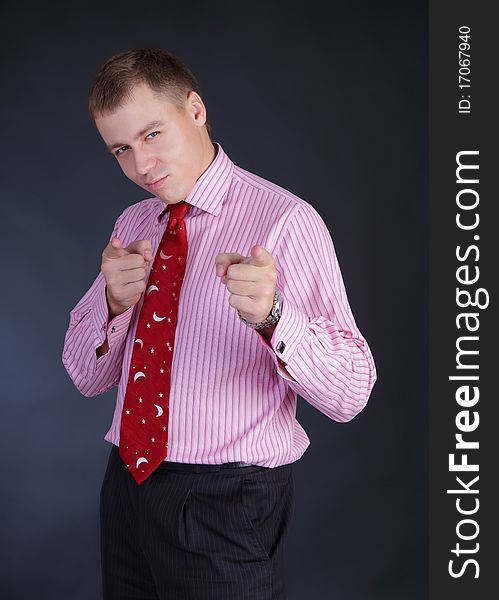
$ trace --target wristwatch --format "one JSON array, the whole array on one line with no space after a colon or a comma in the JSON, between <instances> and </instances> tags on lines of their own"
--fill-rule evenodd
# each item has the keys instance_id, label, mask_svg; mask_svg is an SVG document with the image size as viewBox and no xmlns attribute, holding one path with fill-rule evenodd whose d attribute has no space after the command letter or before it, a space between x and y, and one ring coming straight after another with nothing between
<instances>
[{"instance_id":1,"label":"wristwatch","mask_svg":"<svg viewBox=\"0 0 499 600\"><path fill-rule=\"evenodd\" d=\"M245 323L248 327L256 329L262 329L277 323L281 315L281 302L282 298L280 290L276 287L275 291L273 303L271 310L269 314L265 320L259 323L255 323L249 322L241 316L239 309L237 310L239 318Z\"/></svg>"}]
</instances>

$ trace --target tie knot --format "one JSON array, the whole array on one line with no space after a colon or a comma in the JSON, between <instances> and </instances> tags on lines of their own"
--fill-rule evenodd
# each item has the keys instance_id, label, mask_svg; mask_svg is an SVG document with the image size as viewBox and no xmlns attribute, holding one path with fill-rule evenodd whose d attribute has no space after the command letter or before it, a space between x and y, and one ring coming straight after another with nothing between
<instances>
[{"instance_id":1,"label":"tie knot","mask_svg":"<svg viewBox=\"0 0 499 600\"><path fill-rule=\"evenodd\" d=\"M190 208L191 204L185 201L180 201L180 202L170 205L168 227L169 230L175 229L178 225L178 221L183 219Z\"/></svg>"}]
</instances>

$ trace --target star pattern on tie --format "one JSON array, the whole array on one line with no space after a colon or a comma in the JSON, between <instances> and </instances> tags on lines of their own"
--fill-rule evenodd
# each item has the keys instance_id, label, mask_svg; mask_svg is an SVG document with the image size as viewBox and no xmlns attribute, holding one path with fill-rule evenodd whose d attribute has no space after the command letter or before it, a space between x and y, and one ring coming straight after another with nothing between
<instances>
[{"instance_id":1,"label":"star pattern on tie","mask_svg":"<svg viewBox=\"0 0 499 600\"><path fill-rule=\"evenodd\" d=\"M170 206L169 220L155 256L149 276L137 325L121 419L119 454L139 485L149 476L167 456L167 446L171 368L180 290L184 276L187 253L187 235L184 218L191 205L183 201Z\"/></svg>"}]
</instances>

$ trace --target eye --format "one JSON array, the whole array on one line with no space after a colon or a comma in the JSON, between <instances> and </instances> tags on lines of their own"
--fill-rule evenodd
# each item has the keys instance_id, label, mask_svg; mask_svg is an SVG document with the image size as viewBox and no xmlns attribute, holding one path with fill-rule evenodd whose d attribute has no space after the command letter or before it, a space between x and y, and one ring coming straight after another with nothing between
<instances>
[{"instance_id":1,"label":"eye","mask_svg":"<svg viewBox=\"0 0 499 600\"><path fill-rule=\"evenodd\" d=\"M117 156L119 156L123 154L123 153L120 151L124 149L122 148L127 148L127 146L124 146L120 148L115 152L116 157ZM145 137L154 136L155 138L155 134L159 134L160 132L158 131L156 131L149 134Z\"/></svg>"}]
</instances>

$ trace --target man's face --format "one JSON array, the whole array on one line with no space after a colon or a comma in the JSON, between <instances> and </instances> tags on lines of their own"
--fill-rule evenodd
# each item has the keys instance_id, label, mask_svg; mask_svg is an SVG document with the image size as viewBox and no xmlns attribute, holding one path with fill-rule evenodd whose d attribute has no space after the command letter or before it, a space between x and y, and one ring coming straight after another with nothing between
<instances>
[{"instance_id":1,"label":"man's face","mask_svg":"<svg viewBox=\"0 0 499 600\"><path fill-rule=\"evenodd\" d=\"M201 99L195 92L191 92L186 100L184 109L180 110L165 97L160 98L145 84L137 84L133 89L133 98L110 115L96 117L96 126L110 152L112 152L126 176L135 183L168 204L175 203L185 199L192 189L196 181L208 166L214 150L204 127L206 120L206 112ZM155 186L147 185L165 176L168 176ZM208 160L206 155L211 152Z\"/></svg>"}]
</instances>

